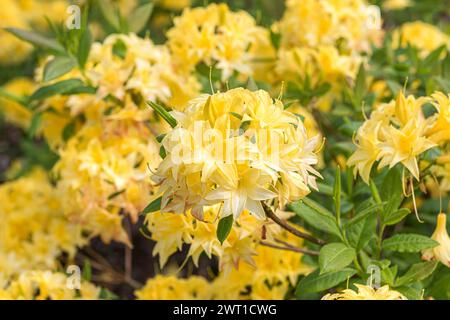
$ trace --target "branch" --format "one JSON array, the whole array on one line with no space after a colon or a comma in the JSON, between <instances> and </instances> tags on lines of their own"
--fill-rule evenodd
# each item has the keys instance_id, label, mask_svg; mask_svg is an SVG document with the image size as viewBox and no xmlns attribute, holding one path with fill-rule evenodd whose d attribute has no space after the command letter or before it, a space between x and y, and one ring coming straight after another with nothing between
<instances>
[{"instance_id":1,"label":"branch","mask_svg":"<svg viewBox=\"0 0 450 320\"><path fill-rule=\"evenodd\" d=\"M282 246L274 244L261 240L260 243L261 245L269 247L276 249L282 250L286 250L309 255L318 256L319 254L319 252L306 249L298 248L294 247L290 245L286 244L286 246ZM276 241L281 243L281 241L277 240Z\"/></svg>"},{"instance_id":2,"label":"branch","mask_svg":"<svg viewBox=\"0 0 450 320\"><path fill-rule=\"evenodd\" d=\"M285 221L281 219L274 213L272 209L263 202L262 203L263 207L267 217L268 217L273 220L273 221L284 229L296 236L299 237L316 244L323 245L325 244L325 241L314 237L308 234L302 232L298 230L289 224Z\"/></svg>"}]
</instances>

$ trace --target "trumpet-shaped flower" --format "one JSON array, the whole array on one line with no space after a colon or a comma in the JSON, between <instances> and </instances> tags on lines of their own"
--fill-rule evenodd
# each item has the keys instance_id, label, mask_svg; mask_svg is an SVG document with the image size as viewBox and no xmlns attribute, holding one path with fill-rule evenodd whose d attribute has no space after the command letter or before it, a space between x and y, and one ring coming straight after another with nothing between
<instances>
[{"instance_id":1,"label":"trumpet-shaped flower","mask_svg":"<svg viewBox=\"0 0 450 320\"><path fill-rule=\"evenodd\" d=\"M358 290L357 292L351 289L346 289L339 293L333 294L328 294L323 297L322 300L408 300L402 294L397 291L390 289L388 285L376 289L370 286L355 284Z\"/></svg>"},{"instance_id":2,"label":"trumpet-shaped flower","mask_svg":"<svg viewBox=\"0 0 450 320\"><path fill-rule=\"evenodd\" d=\"M431 238L439 243L439 245L433 248L425 250L423 253L422 258L426 260L434 259L438 260L446 266L450 268L450 238L447 231L446 224L446 213L439 213L437 219L436 229L432 235Z\"/></svg>"}]
</instances>

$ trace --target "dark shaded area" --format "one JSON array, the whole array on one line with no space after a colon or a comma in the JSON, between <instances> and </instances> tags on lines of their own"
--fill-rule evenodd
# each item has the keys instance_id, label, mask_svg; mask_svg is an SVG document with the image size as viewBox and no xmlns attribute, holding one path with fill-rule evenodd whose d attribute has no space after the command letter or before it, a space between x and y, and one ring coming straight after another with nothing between
<instances>
[{"instance_id":1,"label":"dark shaded area","mask_svg":"<svg viewBox=\"0 0 450 320\"><path fill-rule=\"evenodd\" d=\"M83 248L79 253L76 259L77 264L86 268L86 260L89 260L92 270L92 282L107 289L122 299L134 299L134 291L144 285L148 279L153 277L157 274L164 274L167 269L176 270L176 266L181 266L185 261L190 246L184 245L183 250L176 253L170 257L168 262L163 270L159 270L158 257L153 257L152 253L155 243L142 234L139 230L143 225L144 219L142 216L137 223L131 226L131 236L133 247L129 252L131 255L131 274L130 278L125 278L126 273L127 249L124 244L113 242L109 244L104 243L98 238L93 239L88 247ZM218 270L217 265L217 258L209 259L204 253L200 258L198 267L195 266L190 258L184 267L177 275L182 278L192 275L200 275L207 279L211 279L211 275L217 274Z\"/></svg>"},{"instance_id":2,"label":"dark shaded area","mask_svg":"<svg viewBox=\"0 0 450 320\"><path fill-rule=\"evenodd\" d=\"M24 132L19 128L4 122L0 119L0 183L6 180L5 173L11 164L16 158L20 157L22 153L20 148L20 144L24 136Z\"/></svg>"}]
</instances>

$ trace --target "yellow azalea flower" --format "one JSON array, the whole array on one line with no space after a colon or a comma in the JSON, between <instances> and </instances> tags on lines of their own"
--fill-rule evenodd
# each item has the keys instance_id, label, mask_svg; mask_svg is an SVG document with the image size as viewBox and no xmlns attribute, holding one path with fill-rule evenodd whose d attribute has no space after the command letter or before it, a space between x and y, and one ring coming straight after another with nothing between
<instances>
[{"instance_id":1,"label":"yellow azalea flower","mask_svg":"<svg viewBox=\"0 0 450 320\"><path fill-rule=\"evenodd\" d=\"M437 219L436 229L432 235L431 238L439 243L439 245L431 249L425 250L423 253L422 258L426 260L434 259L438 260L446 266L450 268L450 238L447 231L446 222L446 213L439 213Z\"/></svg>"},{"instance_id":2,"label":"yellow azalea flower","mask_svg":"<svg viewBox=\"0 0 450 320\"><path fill-rule=\"evenodd\" d=\"M383 3L383 8L389 10L398 10L406 8L410 6L411 5L411 1L409 0L388 0Z\"/></svg>"},{"instance_id":3,"label":"yellow azalea flower","mask_svg":"<svg viewBox=\"0 0 450 320\"><path fill-rule=\"evenodd\" d=\"M379 145L378 134L379 128L379 124L374 127L370 128L361 127L358 132L357 145L357 149L353 155L347 160L347 165L354 166L354 172L355 176L359 172L364 182L369 183L370 175L371 170L374 163L379 160L381 152Z\"/></svg>"},{"instance_id":4,"label":"yellow azalea flower","mask_svg":"<svg viewBox=\"0 0 450 320\"><path fill-rule=\"evenodd\" d=\"M352 50L370 49L370 41L379 37L379 33L381 21L376 7L369 7L366 1L358 0L357 1L351 0L335 1L331 0L322 1L308 0L287 0L286 3L287 8L283 17L277 26L282 36L282 47L308 46L313 47L321 44L326 45L335 45L338 39L343 39L345 48Z\"/></svg>"},{"instance_id":5,"label":"yellow azalea flower","mask_svg":"<svg viewBox=\"0 0 450 320\"><path fill-rule=\"evenodd\" d=\"M0 29L0 40L3 45L0 47L0 64L6 65L9 64L16 64L24 60L32 50L32 46L29 44L17 38L3 29L3 28L12 27L26 29L28 26L28 21L25 20L18 5L17 1L13 0L5 0L3 3L3 10L0 11Z\"/></svg>"},{"instance_id":6,"label":"yellow azalea flower","mask_svg":"<svg viewBox=\"0 0 450 320\"><path fill-rule=\"evenodd\" d=\"M82 229L78 226L69 222L62 213L60 200L56 191L50 182L45 172L39 169L34 169L30 174L16 180L0 185L0 218L2 222L0 226L0 274L9 277L14 276L29 270L42 270L57 268L59 256L64 253L71 257L75 255L78 246L84 245L86 241L82 234Z\"/></svg>"},{"instance_id":7,"label":"yellow azalea flower","mask_svg":"<svg viewBox=\"0 0 450 320\"><path fill-rule=\"evenodd\" d=\"M156 168L160 161L158 147L152 132L143 121L137 121L126 114L116 113L99 123L86 125L59 150L60 159L54 167L54 171L59 179L57 183L58 191L63 201L63 213L73 221L78 223L86 230L95 235L100 235L104 241L108 242L113 239L127 243L128 237L122 226L123 212L130 217L132 222L136 222L138 215L147 205L153 190L152 184L147 181L148 167Z\"/></svg>"},{"instance_id":8,"label":"yellow azalea flower","mask_svg":"<svg viewBox=\"0 0 450 320\"><path fill-rule=\"evenodd\" d=\"M138 300L181 300L204 299L210 299L211 291L208 282L200 276L190 276L189 278L185 279L178 278L174 276L165 276L159 275L154 278L149 279L143 288L136 291L135 294Z\"/></svg>"},{"instance_id":9,"label":"yellow azalea flower","mask_svg":"<svg viewBox=\"0 0 450 320\"><path fill-rule=\"evenodd\" d=\"M0 113L4 116L6 121L11 123L24 129L28 129L31 121L32 116L32 112L24 106L18 103L6 98L0 97ZM26 78L16 78L3 86L1 89L12 95L17 97L22 98L31 94L34 90L35 84L30 80Z\"/></svg>"},{"instance_id":10,"label":"yellow azalea flower","mask_svg":"<svg viewBox=\"0 0 450 320\"><path fill-rule=\"evenodd\" d=\"M450 37L438 28L430 24L420 21L411 22L405 23L394 31L392 42L395 48L400 44L401 47L405 47L409 44L421 50L421 55L425 56L432 51L443 45L445 45L450 48Z\"/></svg>"},{"instance_id":11,"label":"yellow azalea flower","mask_svg":"<svg viewBox=\"0 0 450 320\"><path fill-rule=\"evenodd\" d=\"M238 173L239 168L233 167L226 167L223 173L224 177L220 174L216 176L215 183L222 186L213 190L206 196L205 200L216 201L224 201L222 212L226 215L232 214L236 219L243 210L247 210L262 220L265 216L261 201L267 200L275 198L278 195L264 187L270 182L270 176L261 175L259 170L255 169L247 168Z\"/></svg>"},{"instance_id":12,"label":"yellow azalea flower","mask_svg":"<svg viewBox=\"0 0 450 320\"><path fill-rule=\"evenodd\" d=\"M4 9L0 11L0 29L6 28L37 29L43 32L49 28L45 16L52 21L60 22L68 17L67 8L70 4L69 1L63 0L3 0ZM0 49L0 64L6 65L19 63L26 59L32 50L32 46L24 41L17 38L4 30L0 30L0 40L3 45Z\"/></svg>"},{"instance_id":13,"label":"yellow azalea flower","mask_svg":"<svg viewBox=\"0 0 450 320\"><path fill-rule=\"evenodd\" d=\"M391 126L388 128L388 132L383 133L387 136L386 142L381 143L380 147L382 155L382 159L379 166L381 168L388 165L391 168L400 162L406 167L417 180L419 179L419 169L416 157L425 151L436 146L432 141L422 136L423 128L417 127L413 120L400 130Z\"/></svg>"},{"instance_id":14,"label":"yellow azalea flower","mask_svg":"<svg viewBox=\"0 0 450 320\"><path fill-rule=\"evenodd\" d=\"M192 224L192 218L183 215L156 212L146 215L145 224L148 230L150 231L152 240L156 242L153 252L154 256L159 255L159 263L162 268L165 265L169 257L178 250L181 250L183 243L190 243L192 239L192 235L194 227Z\"/></svg>"},{"instance_id":15,"label":"yellow azalea flower","mask_svg":"<svg viewBox=\"0 0 450 320\"><path fill-rule=\"evenodd\" d=\"M434 182L433 184L434 188L438 187L437 194L436 192L437 196L441 191L447 192L450 191L450 154L444 154L438 158L435 165L431 167L432 172L438 177L441 178L439 186L436 186Z\"/></svg>"},{"instance_id":16,"label":"yellow azalea flower","mask_svg":"<svg viewBox=\"0 0 450 320\"><path fill-rule=\"evenodd\" d=\"M157 4L163 7L171 10L181 10L190 6L191 4L191 0L159 0Z\"/></svg>"},{"instance_id":17,"label":"yellow azalea flower","mask_svg":"<svg viewBox=\"0 0 450 320\"><path fill-rule=\"evenodd\" d=\"M433 98L432 103L437 111L437 115L432 127L427 131L427 135L429 135L430 140L434 141L435 143L440 144L449 140L450 140L450 94L446 96L446 95L441 92L435 92L431 97Z\"/></svg>"},{"instance_id":18,"label":"yellow azalea flower","mask_svg":"<svg viewBox=\"0 0 450 320\"><path fill-rule=\"evenodd\" d=\"M321 175L312 167L319 161L315 152L319 143L318 137L308 138L308 134L302 122L298 117L286 110L280 101L273 101L266 92L246 90L239 88L212 95L204 95L191 101L184 113L177 112L173 113L179 124L165 136L162 142L167 155L160 165L153 178L161 187L163 212L185 213L192 208L195 216L202 218L201 207L208 205L223 204L220 217L231 215L236 219L244 209L261 219L266 216L260 202L278 197L282 206L288 201L299 200L310 192L310 188L316 188L315 179Z\"/></svg>"},{"instance_id":19,"label":"yellow azalea flower","mask_svg":"<svg viewBox=\"0 0 450 320\"><path fill-rule=\"evenodd\" d=\"M328 294L323 297L322 300L408 300L402 294L396 291L390 289L388 285L383 286L378 289L373 288L370 286L355 284L355 285L358 290L357 292L350 289L346 289L339 293L333 294Z\"/></svg>"},{"instance_id":20,"label":"yellow azalea flower","mask_svg":"<svg viewBox=\"0 0 450 320\"><path fill-rule=\"evenodd\" d=\"M17 300L75 300L79 299L84 300L96 300L100 298L100 288L86 281L81 281L79 291L75 288L71 288L67 285L70 281L66 274L48 271L29 271L21 274L12 280L6 285L0 287L0 299Z\"/></svg>"},{"instance_id":21,"label":"yellow azalea flower","mask_svg":"<svg viewBox=\"0 0 450 320\"><path fill-rule=\"evenodd\" d=\"M433 116L426 118L422 110L422 106L431 100L425 96L417 99L412 96L405 97L403 93L399 93L397 99L387 104L383 104L377 107L358 130L355 139L357 148L353 155L348 159L347 164L354 167L354 174L359 173L365 182L368 183L371 169L375 162L379 161L378 169L380 169L386 166L393 167L400 162L415 178L419 180L420 172L418 162L418 156L437 145L429 136L434 133L430 128L436 128L436 122L439 117Z\"/></svg>"},{"instance_id":22,"label":"yellow azalea flower","mask_svg":"<svg viewBox=\"0 0 450 320\"><path fill-rule=\"evenodd\" d=\"M206 7L188 8L183 11L182 15L174 19L174 27L167 32L168 45L176 62L177 68L186 72L194 70L196 65L200 63L211 65L217 62L215 67L222 71L222 80L228 80L236 71L245 76L256 76L261 73L261 67L264 71L265 60L273 59L275 53L271 44L268 31L261 27L257 27L254 19L245 11L231 12L226 4L211 4Z\"/></svg>"},{"instance_id":23,"label":"yellow azalea flower","mask_svg":"<svg viewBox=\"0 0 450 320\"><path fill-rule=\"evenodd\" d=\"M287 0L285 13L280 21L273 25L272 29L281 35L281 41L275 65L276 76L275 83L288 80L289 81L309 78L313 86L325 82L331 84L331 90L317 100L315 105L322 110L327 111L331 108L332 102L340 97L340 92L344 83L355 78L360 64L365 62L364 52L370 52L372 43L379 43L383 34L379 9L375 6L369 6L365 0L346 0L342 1L326 0L322 1L310 0Z\"/></svg>"}]
</instances>

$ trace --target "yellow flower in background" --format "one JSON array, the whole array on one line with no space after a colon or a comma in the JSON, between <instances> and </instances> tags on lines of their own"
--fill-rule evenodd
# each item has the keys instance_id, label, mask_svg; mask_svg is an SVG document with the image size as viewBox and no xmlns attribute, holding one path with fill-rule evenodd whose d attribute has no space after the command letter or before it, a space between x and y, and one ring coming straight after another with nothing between
<instances>
[{"instance_id":1,"label":"yellow flower in background","mask_svg":"<svg viewBox=\"0 0 450 320\"><path fill-rule=\"evenodd\" d=\"M15 64L24 60L32 50L32 46L21 40L4 30L0 30L0 40L2 44L0 48L0 64ZM27 22L22 16L20 8L15 0L6 0L2 2L3 7L0 13L0 28L12 27L26 29L28 26Z\"/></svg>"},{"instance_id":2,"label":"yellow flower in background","mask_svg":"<svg viewBox=\"0 0 450 320\"><path fill-rule=\"evenodd\" d=\"M165 46L154 45L149 38L140 38L134 34L125 35L115 34L108 37L101 43L94 43L87 64L87 76L95 86L99 87L97 94L102 99L109 94L123 101L127 91L136 91L141 94L144 101L160 101L174 108L183 108L187 101L197 94L199 85L193 76L185 75L176 71L173 58ZM115 49L118 45L122 51L118 57Z\"/></svg>"},{"instance_id":3,"label":"yellow flower in background","mask_svg":"<svg viewBox=\"0 0 450 320\"><path fill-rule=\"evenodd\" d=\"M20 104L9 99L0 97L0 113L4 116L6 121L24 129L28 128L30 124L32 116L32 112L24 106ZM30 79L24 78L15 78L3 86L1 89L2 90L9 94L19 98L23 98L29 95L34 91L35 85Z\"/></svg>"},{"instance_id":4,"label":"yellow flower in background","mask_svg":"<svg viewBox=\"0 0 450 320\"><path fill-rule=\"evenodd\" d=\"M436 118L432 127L427 131L427 135L429 135L431 140L438 144L445 142L450 140L450 94L446 95L440 92L437 92L432 95L432 103L436 109L437 113Z\"/></svg>"},{"instance_id":5,"label":"yellow flower in background","mask_svg":"<svg viewBox=\"0 0 450 320\"><path fill-rule=\"evenodd\" d=\"M341 1L327 0L323 1L309 0L287 0L286 3L287 8L282 19L276 26L282 35L281 46L287 48L306 46L315 48L320 45L326 45L337 46L339 41L341 51L357 52L369 50L371 41L379 40L381 27L381 19L378 7L368 5L366 1L362 0L345 0Z\"/></svg>"},{"instance_id":6,"label":"yellow flower in background","mask_svg":"<svg viewBox=\"0 0 450 320\"><path fill-rule=\"evenodd\" d=\"M58 258L65 253L72 259L75 254L78 246L84 245L86 241L79 226L69 222L62 213L60 198L48 179L47 175L42 169L34 169L30 174L17 180L0 185L0 233L0 273L4 276L13 276L29 270L42 270L55 269L58 265Z\"/></svg>"},{"instance_id":7,"label":"yellow flower in background","mask_svg":"<svg viewBox=\"0 0 450 320\"><path fill-rule=\"evenodd\" d=\"M402 294L394 290L392 290L386 285L377 289L365 285L355 284L355 285L358 290L357 292L351 289L346 289L339 293L333 294L328 294L323 297L322 300L408 300Z\"/></svg>"},{"instance_id":8,"label":"yellow flower in background","mask_svg":"<svg viewBox=\"0 0 450 320\"><path fill-rule=\"evenodd\" d=\"M411 5L411 1L409 0L385 0L382 6L384 8L382 9L393 10L399 10L404 9L410 6Z\"/></svg>"},{"instance_id":9,"label":"yellow flower in background","mask_svg":"<svg viewBox=\"0 0 450 320\"><path fill-rule=\"evenodd\" d=\"M148 280L144 287L135 292L135 294L138 300L181 300L204 299L210 299L211 291L209 287L209 283L203 278L198 276L191 276L186 279L177 278L176 276L167 276L157 275L156 277Z\"/></svg>"},{"instance_id":10,"label":"yellow flower in background","mask_svg":"<svg viewBox=\"0 0 450 320\"><path fill-rule=\"evenodd\" d=\"M443 191L444 192L449 192L450 190L450 154L446 153L441 156L437 159L436 164L431 168L433 173L438 177L442 179L441 180L438 187L439 187L437 191L439 192ZM436 187L435 185L434 183L434 187ZM439 193L436 194L439 195Z\"/></svg>"},{"instance_id":11,"label":"yellow flower in background","mask_svg":"<svg viewBox=\"0 0 450 320\"><path fill-rule=\"evenodd\" d=\"M101 236L104 242L115 240L128 243L128 237L122 226L123 213L127 214L132 222L136 222L138 215L147 205L153 190L152 184L148 180L148 167L155 168L159 162L159 150L153 135L144 123L133 119L115 120L116 114L106 118L101 123L86 125L59 150L60 159L55 166L54 171L58 178L57 188L63 203L63 211L71 221L81 224L85 230Z\"/></svg>"},{"instance_id":12,"label":"yellow flower in background","mask_svg":"<svg viewBox=\"0 0 450 320\"><path fill-rule=\"evenodd\" d=\"M79 290L77 289L68 287L69 280L66 274L56 272L46 271L29 271L21 274L4 286L0 285L0 300L74 300L78 299L83 300L96 300L100 298L100 288L86 281L81 281Z\"/></svg>"},{"instance_id":13,"label":"yellow flower in background","mask_svg":"<svg viewBox=\"0 0 450 320\"><path fill-rule=\"evenodd\" d=\"M271 45L268 31L261 27L257 26L253 17L245 11L231 12L226 4L211 4L206 7L200 7L192 9L188 8L183 11L182 15L174 19L174 27L167 31L168 44L178 69L188 72L193 71L198 64L202 63L220 70L224 81L230 78L235 71L246 76L255 76L257 70L264 67L264 59L270 59L274 57L274 50Z\"/></svg>"},{"instance_id":14,"label":"yellow flower in background","mask_svg":"<svg viewBox=\"0 0 450 320\"><path fill-rule=\"evenodd\" d=\"M190 6L191 4L191 0L160 0L156 3L160 6L167 9L174 10L178 11L186 8Z\"/></svg>"},{"instance_id":15,"label":"yellow flower in background","mask_svg":"<svg viewBox=\"0 0 450 320\"><path fill-rule=\"evenodd\" d=\"M285 13L280 21L274 24L273 29L281 35L281 41L275 68L278 83L283 80L293 81L309 79L315 85L326 82L332 85L331 91L318 99L317 106L321 109L326 111L330 109L332 101L339 96L343 83L355 78L360 64L365 62L364 54L371 52L371 44L380 42L383 35L379 8L375 6L369 6L365 0L353 0L337 1L327 0L323 1L309 0L287 0Z\"/></svg>"},{"instance_id":16,"label":"yellow flower in background","mask_svg":"<svg viewBox=\"0 0 450 320\"><path fill-rule=\"evenodd\" d=\"M60 22L65 19L68 15L66 11L70 3L65 0L4 0L2 3L2 9L0 13L0 28L38 29L42 31L48 29L48 25L45 16L52 21ZM2 44L0 51L0 64L8 65L19 63L26 59L32 50L32 46L3 30L0 30L0 40Z\"/></svg>"},{"instance_id":17,"label":"yellow flower in background","mask_svg":"<svg viewBox=\"0 0 450 320\"><path fill-rule=\"evenodd\" d=\"M450 37L438 28L434 26L421 21L406 22L393 32L392 42L395 48L399 46L404 47L408 44L418 48L423 56L443 45L445 45L450 49Z\"/></svg>"},{"instance_id":18,"label":"yellow flower in background","mask_svg":"<svg viewBox=\"0 0 450 320\"><path fill-rule=\"evenodd\" d=\"M450 268L450 238L447 231L446 222L446 213L439 213L437 219L436 228L434 232L431 237L431 238L439 243L439 245L431 249L428 249L423 252L422 257L423 259L428 260L435 259L440 261L441 263Z\"/></svg>"}]
</instances>

